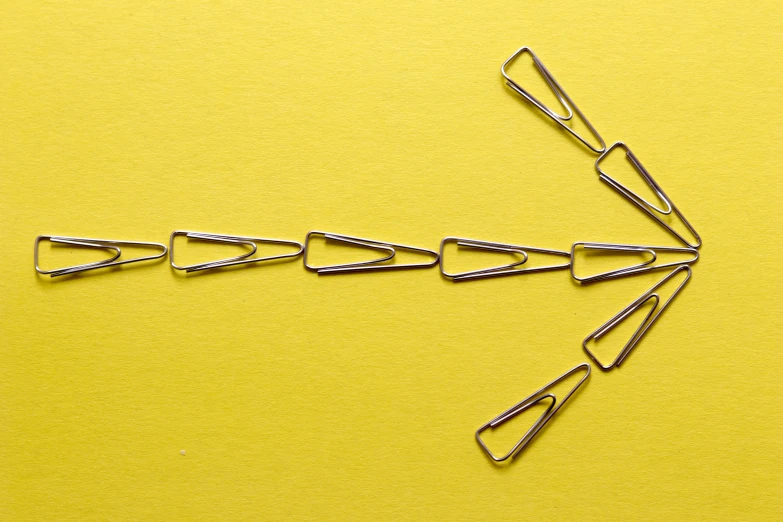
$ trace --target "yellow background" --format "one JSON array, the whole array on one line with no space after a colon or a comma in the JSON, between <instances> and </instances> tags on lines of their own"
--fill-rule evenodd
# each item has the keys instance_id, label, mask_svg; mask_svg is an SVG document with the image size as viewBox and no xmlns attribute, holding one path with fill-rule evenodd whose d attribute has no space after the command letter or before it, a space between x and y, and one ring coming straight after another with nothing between
<instances>
[{"instance_id":1,"label":"yellow background","mask_svg":"<svg viewBox=\"0 0 783 522\"><path fill-rule=\"evenodd\" d=\"M3 520L364 518L566 520L773 520L782 517L781 302L781 10L778 2L525 2L427 3L341 2L3 2L0 23L0 209L2 244L0 267L0 516ZM174 273L164 261L59 280L37 275L32 266L33 240L39 233L165 242L174 228L303 240L307 230L318 229L435 248L442 236L453 235L563 249L578 240L678 244L596 177L591 153L501 84L498 66L521 45L530 45L607 140L625 140L705 239L691 282L619 370L594 373L581 391L513 465L500 469L489 462L473 439L475 428L586 358L579 343L587 334L662 277L660 273L581 287L561 271L453 285L434 269L328 277L304 271L300 261L193 276Z\"/></svg>"}]
</instances>

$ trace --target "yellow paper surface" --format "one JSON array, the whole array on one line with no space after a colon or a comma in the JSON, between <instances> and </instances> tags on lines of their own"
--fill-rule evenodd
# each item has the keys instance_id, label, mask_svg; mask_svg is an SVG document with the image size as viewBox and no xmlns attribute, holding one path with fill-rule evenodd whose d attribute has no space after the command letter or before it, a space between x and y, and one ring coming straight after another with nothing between
<instances>
[{"instance_id":1,"label":"yellow paper surface","mask_svg":"<svg viewBox=\"0 0 783 522\"><path fill-rule=\"evenodd\" d=\"M523 3L245 2L4 2L0 24L0 515L3 520L494 519L545 520L777 520L783 512L781 497L781 195L781 10L778 2ZM323 230L432 248L449 235L567 250L574 241L677 245L663 230L597 178L593 154L503 85L498 66L521 45L530 45L607 141L626 142L705 239L692 280L619 370L594 373L578 394L510 467L497 468L472 439L477 427L583 360L581 339L664 276L660 273L582 287L563 271L458 284L442 279L436 269L323 277L304 270L300 261L184 277L162 262L98 271L62 280L37 275L32 266L33 239L44 234L166 242L172 229L302 240L310 229ZM104 255L74 251L88 261Z\"/></svg>"}]
</instances>

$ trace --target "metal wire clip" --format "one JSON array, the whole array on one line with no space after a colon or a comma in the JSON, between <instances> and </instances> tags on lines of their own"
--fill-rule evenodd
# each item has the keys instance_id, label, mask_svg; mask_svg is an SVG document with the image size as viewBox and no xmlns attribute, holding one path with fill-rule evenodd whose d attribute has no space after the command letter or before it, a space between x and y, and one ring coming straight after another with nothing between
<instances>
[{"instance_id":1,"label":"metal wire clip","mask_svg":"<svg viewBox=\"0 0 783 522\"><path fill-rule=\"evenodd\" d=\"M640 274L650 271L676 266L694 264L699 258L699 252L693 248L654 246L633 245L587 242L576 242L572 245L571 254L571 274L574 279L584 283L589 283L606 280L618 277ZM586 250L600 250L614 252L632 252L650 255L649 259L634 265L585 277L576 276L576 260L575 253L578 246L582 246ZM657 255L664 252L692 254L693 257L685 260L670 262L656 265Z\"/></svg>"},{"instance_id":2,"label":"metal wire clip","mask_svg":"<svg viewBox=\"0 0 783 522\"><path fill-rule=\"evenodd\" d=\"M499 463L511 458L515 458L531 441L587 379L591 371L590 363L583 363L568 371L485 424L478 429L475 434L476 439L479 444L492 460ZM518 415L538 403L545 400L551 401L547 408L509 452L503 456L499 457L492 453L481 438L480 434L488 429L496 427ZM583 370L585 374L558 404L556 395L549 393L544 393L549 389L573 374Z\"/></svg>"},{"instance_id":3,"label":"metal wire clip","mask_svg":"<svg viewBox=\"0 0 783 522\"><path fill-rule=\"evenodd\" d=\"M649 173L626 144L622 142L617 142L612 145L596 160L595 167L601 180L605 182L657 222L671 234L691 248L699 248L702 243L701 237ZM654 205L611 177L601 169L600 164L613 150L618 147L625 150L627 158L648 185L665 205L665 210ZM696 242L692 244L662 219L660 215L668 215L673 212L679 218L695 238Z\"/></svg>"},{"instance_id":4,"label":"metal wire clip","mask_svg":"<svg viewBox=\"0 0 783 522\"><path fill-rule=\"evenodd\" d=\"M586 337L583 342L583 349L588 355L602 370L607 371L614 367L619 367L642 338L657 320L690 279L692 272L689 266L684 265L675 269L638 298ZM650 300L654 301L650 311L620 352L614 360L608 365L602 364L586 345L589 341L599 339ZM660 296L654 292L677 274L682 271L687 272L686 277L659 309Z\"/></svg>"},{"instance_id":5,"label":"metal wire clip","mask_svg":"<svg viewBox=\"0 0 783 522\"><path fill-rule=\"evenodd\" d=\"M442 275L456 282L483 278L514 275L563 269L567 269L570 265L570 254L563 251L515 245L455 237L446 237L440 243L440 260L439 267ZM444 248L449 243L456 243L459 247L472 248L491 252L515 254L523 257L520 261L493 267L455 273L447 272L444 265ZM525 268L517 268L528 260L528 252L532 252L564 256L569 258L569 262L564 264Z\"/></svg>"},{"instance_id":6,"label":"metal wire clip","mask_svg":"<svg viewBox=\"0 0 783 522\"><path fill-rule=\"evenodd\" d=\"M501 67L501 72L506 81L506 85L529 101L546 115L575 137L582 143L595 153L600 154L606 150L606 144L601 136L533 51L528 47L522 47L506 60ZM537 69L561 104L567 112L565 116L558 114L541 102L509 76L506 71L507 66L526 52L530 54ZM575 111L600 143L600 148L596 148L583 137L565 123L572 119Z\"/></svg>"},{"instance_id":7,"label":"metal wire clip","mask_svg":"<svg viewBox=\"0 0 783 522\"><path fill-rule=\"evenodd\" d=\"M82 272L90 270L161 258L167 254L167 247L161 243L86 238L62 236L40 235L34 241L34 264L37 272L55 277ZM89 263L50 270L42 270L39 265L39 246L42 240L48 240L52 243L95 249L106 250L114 252L111 258ZM121 255L120 245L157 248L161 250L160 254L117 261Z\"/></svg>"},{"instance_id":8,"label":"metal wire clip","mask_svg":"<svg viewBox=\"0 0 783 522\"><path fill-rule=\"evenodd\" d=\"M188 273L210 269L289 258L295 258L301 255L304 249L303 245L296 241L243 236L239 236L187 231L173 231L170 237L170 265L177 270L184 270ZM174 240L176 236L185 236L190 239L200 240L233 245L243 245L251 248L249 252L229 258L213 261L182 266L175 264L174 253ZM296 248L297 252L255 258L251 257L257 252L258 243L286 245Z\"/></svg>"},{"instance_id":9,"label":"metal wire clip","mask_svg":"<svg viewBox=\"0 0 783 522\"><path fill-rule=\"evenodd\" d=\"M346 273L362 271L407 269L432 267L438 263L439 257L437 252L427 249L394 243L320 231L310 231L306 237L304 255L304 265L308 270L315 271L320 275ZM308 256L312 236L321 236L328 240L340 242L385 253L383 257L367 261L319 266L313 266L308 263ZM382 264L395 258L397 250L404 250L432 255L433 260L429 262L400 264Z\"/></svg>"}]
</instances>

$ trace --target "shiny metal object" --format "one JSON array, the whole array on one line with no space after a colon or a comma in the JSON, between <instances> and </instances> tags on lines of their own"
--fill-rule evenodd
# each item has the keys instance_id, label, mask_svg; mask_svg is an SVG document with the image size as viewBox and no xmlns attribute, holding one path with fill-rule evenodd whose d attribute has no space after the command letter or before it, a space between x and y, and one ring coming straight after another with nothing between
<instances>
[{"instance_id":1,"label":"shiny metal object","mask_svg":"<svg viewBox=\"0 0 783 522\"><path fill-rule=\"evenodd\" d=\"M571 265L570 269L572 277L582 283L588 283L606 280L618 277L640 274L650 271L676 266L694 264L699 258L699 252L694 248L618 244L587 242L575 242L571 249ZM585 277L576 276L576 260L575 255L578 245L587 250L600 250L612 252L632 252L648 254L651 258L638 264ZM670 262L656 265L657 254L667 252L687 253L694 256L686 260Z\"/></svg>"},{"instance_id":2,"label":"shiny metal object","mask_svg":"<svg viewBox=\"0 0 783 522\"><path fill-rule=\"evenodd\" d=\"M619 367L642 338L655 323L661 315L690 279L692 272L689 266L681 266L675 269L643 294L586 337L583 342L583 349L594 362L604 371L608 371L615 367ZM600 362L587 346L588 341L599 339L650 300L654 301L653 307L617 356L610 364L606 365ZM687 272L686 277L665 302L659 308L660 297L655 291L680 272Z\"/></svg>"},{"instance_id":3,"label":"shiny metal object","mask_svg":"<svg viewBox=\"0 0 783 522\"><path fill-rule=\"evenodd\" d=\"M204 270L220 268L238 265L290 258L296 258L304 252L304 246L296 241L255 237L227 235L200 232L182 231L173 231L170 237L170 265L177 270L183 270L189 273ZM174 250L174 239L178 236L183 236L192 239L234 245L243 245L250 248L249 252L229 258L207 262L181 266L175 263ZM262 257L252 257L257 251L258 243L269 244L287 245L296 248L296 252Z\"/></svg>"},{"instance_id":4,"label":"shiny metal object","mask_svg":"<svg viewBox=\"0 0 783 522\"><path fill-rule=\"evenodd\" d=\"M690 248L699 248L702 243L701 237L653 178L626 144L622 142L617 142L612 145L596 160L595 167L601 180L605 182L657 222L671 234ZM666 208L662 209L654 205L611 177L601 169L600 163L617 147L624 149L627 158L642 177L664 204ZM680 219L697 241L693 245L667 223L659 215L668 215L673 212Z\"/></svg>"},{"instance_id":5,"label":"shiny metal object","mask_svg":"<svg viewBox=\"0 0 783 522\"><path fill-rule=\"evenodd\" d=\"M551 419L577 390L588 378L591 372L590 363L582 363L554 380L480 427L475 434L476 439L481 447L493 461L500 463L510 458L515 458L530 442ZM536 404L545 400L550 402L547 408L509 452L502 456L498 456L492 453L481 438L481 433L489 429L494 428L511 419ZM560 382L579 371L585 371L584 375L559 403L555 394L545 392Z\"/></svg>"},{"instance_id":6,"label":"shiny metal object","mask_svg":"<svg viewBox=\"0 0 783 522\"><path fill-rule=\"evenodd\" d=\"M506 81L506 85L526 99L550 118L575 137L592 151L598 154L604 153L606 149L606 144L601 136L533 51L528 47L522 47L507 59L501 67L501 72ZM566 115L561 115L545 105L510 77L506 71L507 66L524 53L530 54L534 64L567 113ZM567 124L572 118L574 113L578 114L594 136L600 143L600 148L596 148Z\"/></svg>"},{"instance_id":7,"label":"shiny metal object","mask_svg":"<svg viewBox=\"0 0 783 522\"><path fill-rule=\"evenodd\" d=\"M569 253L563 251L515 245L456 237L446 237L441 241L440 250L440 260L439 267L442 275L456 282L484 278L514 275L563 269L568 269L571 263ZM491 252L515 254L522 256L522 261L481 269L455 273L450 273L445 270L444 261L444 248L449 243L455 243L460 247L477 249ZM569 258L569 262L564 264L525 268L516 268L528 261L528 252L558 255Z\"/></svg>"},{"instance_id":8,"label":"shiny metal object","mask_svg":"<svg viewBox=\"0 0 783 522\"><path fill-rule=\"evenodd\" d=\"M167 249L165 245L159 243L119 240L74 237L62 236L40 235L34 241L34 264L37 272L55 277L103 268L150 260L158 259L166 255ZM107 250L114 253L111 258L99 261L50 270L42 270L39 265L39 245L43 240L48 240L52 243L102 250ZM157 248L161 250L160 254L123 260L118 260L122 254L121 249L122 245Z\"/></svg>"},{"instance_id":9,"label":"shiny metal object","mask_svg":"<svg viewBox=\"0 0 783 522\"><path fill-rule=\"evenodd\" d=\"M394 243L320 231L310 231L306 237L304 255L304 265L308 270L315 271L320 275L345 273L365 271L428 268L438 264L439 254L432 250ZM383 253L383 256L373 260L357 262L319 266L315 266L308 263L308 257L310 241L313 236L322 236L328 241L335 241L372 250ZM432 262L399 264L386 263L393 260L398 249L428 254L433 257Z\"/></svg>"}]
</instances>

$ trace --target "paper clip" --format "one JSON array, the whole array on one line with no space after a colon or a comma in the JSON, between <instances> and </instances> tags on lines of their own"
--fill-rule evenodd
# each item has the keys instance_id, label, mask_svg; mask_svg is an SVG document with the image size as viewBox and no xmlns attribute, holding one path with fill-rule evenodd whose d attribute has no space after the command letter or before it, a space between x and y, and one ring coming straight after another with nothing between
<instances>
[{"instance_id":1,"label":"paper clip","mask_svg":"<svg viewBox=\"0 0 783 522\"><path fill-rule=\"evenodd\" d=\"M510 458L515 458L531 441L587 379L591 371L590 363L582 363L568 371L485 424L476 431L475 436L479 444L492 460L496 462L502 462ZM547 408L509 452L503 456L499 457L492 453L483 441L480 435L488 429L496 427L509 420L538 403L545 400L551 401ZM573 374L585 369L585 374L579 381L558 404L556 395L549 393L544 393L549 389Z\"/></svg>"},{"instance_id":2,"label":"paper clip","mask_svg":"<svg viewBox=\"0 0 783 522\"><path fill-rule=\"evenodd\" d=\"M440 243L440 261L439 265L442 275L456 282L483 278L514 275L563 269L567 269L571 263L569 253L563 251L485 241L455 237L446 237ZM445 270L444 261L444 249L447 243L455 243L460 247L470 248L492 252L514 254L522 256L521 260L513 263L487 268L456 273L450 273ZM569 262L564 264L525 268L517 268L528 260L528 252L532 252L564 256L569 258Z\"/></svg>"},{"instance_id":3,"label":"paper clip","mask_svg":"<svg viewBox=\"0 0 783 522\"><path fill-rule=\"evenodd\" d=\"M437 252L427 249L399 244L319 231L310 231L306 237L304 255L304 264L307 269L316 272L320 275L346 273L361 271L405 269L424 268L432 267L438 263L439 256ZM312 236L321 236L328 240L340 242L385 253L383 257L367 261L319 266L315 266L308 264L309 247ZM399 264L382 264L393 259L397 250L404 250L428 254L434 258L431 262Z\"/></svg>"},{"instance_id":4,"label":"paper clip","mask_svg":"<svg viewBox=\"0 0 783 522\"><path fill-rule=\"evenodd\" d=\"M501 72L506 81L506 85L529 101L546 115L575 137L582 143L595 153L600 154L606 152L606 144L601 136L536 55L529 47L522 47L506 60L501 67ZM565 116L558 114L541 102L509 76L505 70L508 65L525 52L530 54L537 69L561 104L567 112ZM565 123L572 119L575 111L600 143L600 148L595 147Z\"/></svg>"},{"instance_id":5,"label":"paper clip","mask_svg":"<svg viewBox=\"0 0 783 522\"><path fill-rule=\"evenodd\" d=\"M701 237L653 178L626 144L622 142L617 142L612 145L596 160L595 167L601 179L656 221L669 232L690 248L699 248L702 243ZM665 205L666 209L660 209L608 175L600 167L600 162L617 147L622 148L626 153L627 158L646 182ZM673 211L696 239L696 243L692 244L676 231L667 223L661 219L660 215L670 215Z\"/></svg>"},{"instance_id":6,"label":"paper clip","mask_svg":"<svg viewBox=\"0 0 783 522\"><path fill-rule=\"evenodd\" d=\"M171 233L169 245L171 253L169 257L171 266L177 270L184 270L188 273L210 269L289 258L294 258L300 256L304 250L304 246L296 241L264 238L184 231L175 231ZM176 236L185 236L189 239L193 239L233 245L243 245L251 248L249 252L229 258L213 261L182 266L175 264L174 253L174 240ZM298 251L290 253L256 258L251 257L257 252L258 243L294 246Z\"/></svg>"},{"instance_id":7,"label":"paper clip","mask_svg":"<svg viewBox=\"0 0 783 522\"><path fill-rule=\"evenodd\" d=\"M60 236L40 235L35 239L34 248L34 264L37 272L55 277L96 269L161 258L167 254L167 247L161 243L101 239ZM114 255L109 259L78 265L51 270L42 270L39 265L39 246L42 240L48 240L52 243L70 245L87 248L112 251ZM120 248L123 245L158 248L162 251L155 255L117 261L122 254Z\"/></svg>"},{"instance_id":8,"label":"paper clip","mask_svg":"<svg viewBox=\"0 0 783 522\"><path fill-rule=\"evenodd\" d=\"M583 349L588 355L602 370L607 371L614 367L619 367L642 338L657 320L690 279L692 272L689 266L681 266L675 269L638 298L585 338L583 342ZM602 364L586 345L589 341L599 339L650 300L654 301L652 308L618 355L609 365ZM660 296L655 291L681 271L688 272L685 278L659 309Z\"/></svg>"},{"instance_id":9,"label":"paper clip","mask_svg":"<svg viewBox=\"0 0 783 522\"><path fill-rule=\"evenodd\" d=\"M574 279L584 283L589 283L606 280L618 277L633 275L675 266L694 264L699 258L699 252L694 248L632 245L586 242L577 242L572 245L571 254L571 274ZM586 250L601 250L613 252L634 252L650 255L649 259L634 265L585 277L576 276L576 264L575 251L578 246L582 246ZM693 254L692 258L684 260L655 265L658 253L665 252Z\"/></svg>"}]
</instances>

